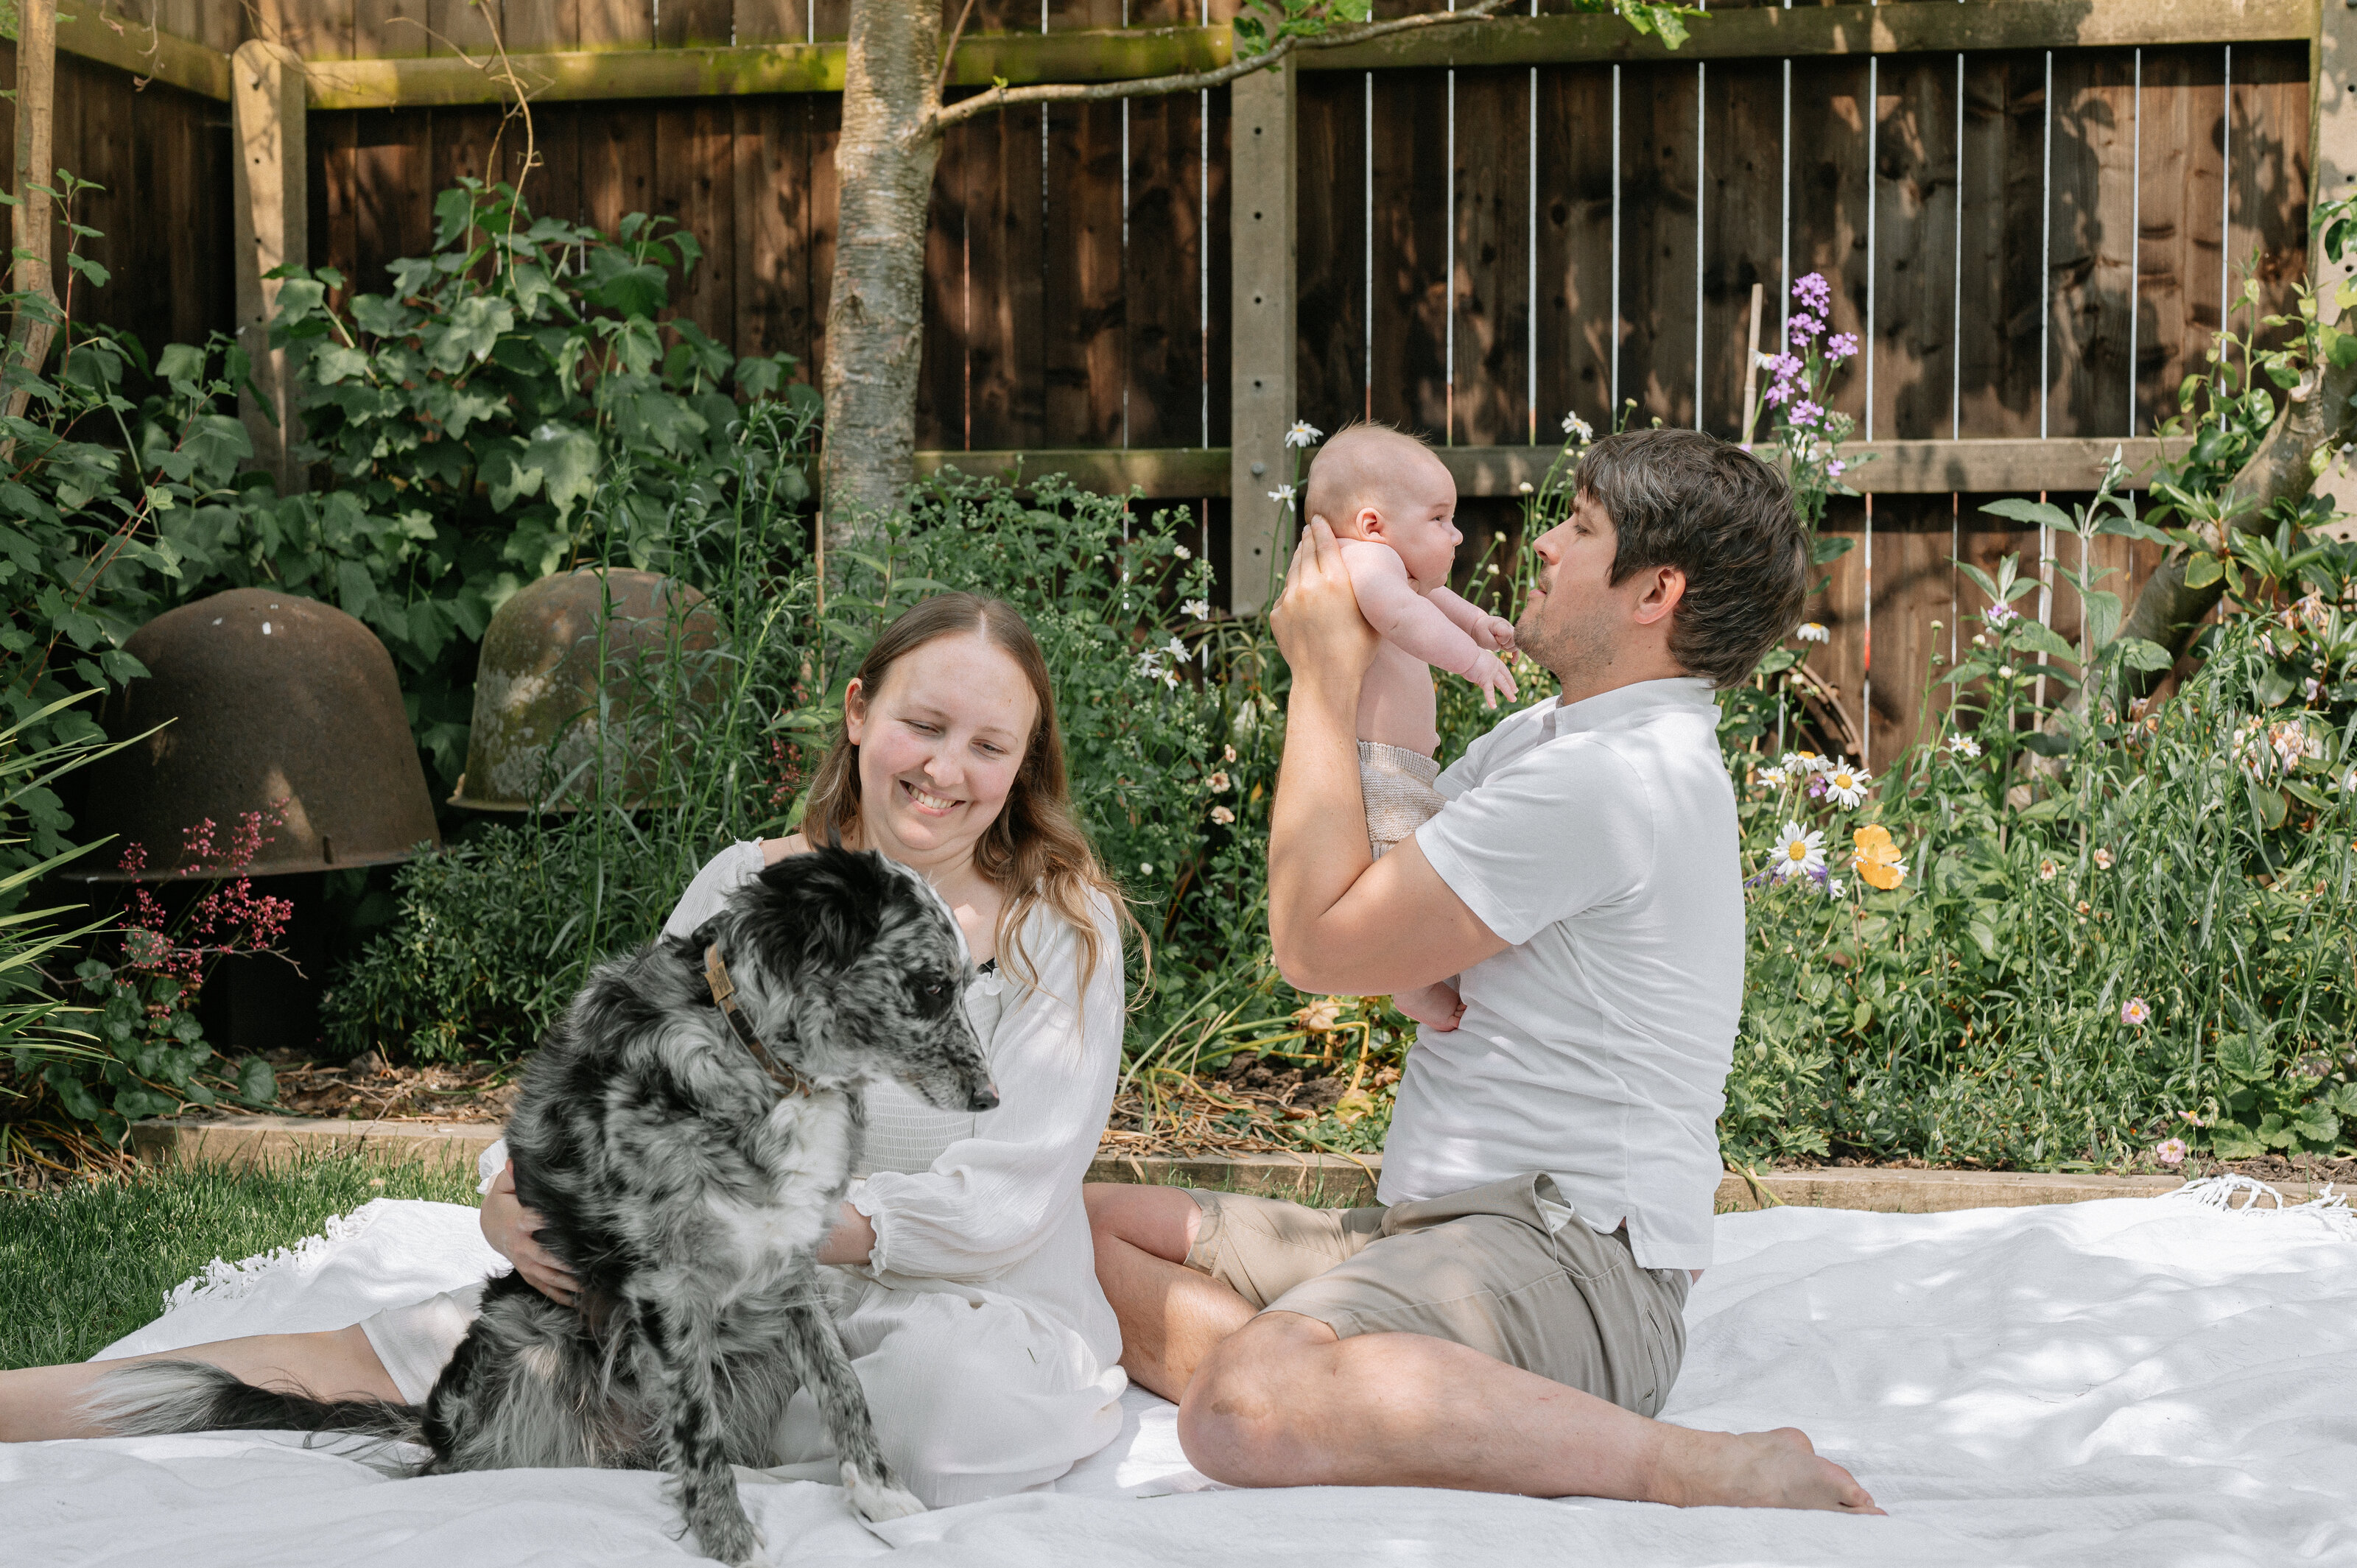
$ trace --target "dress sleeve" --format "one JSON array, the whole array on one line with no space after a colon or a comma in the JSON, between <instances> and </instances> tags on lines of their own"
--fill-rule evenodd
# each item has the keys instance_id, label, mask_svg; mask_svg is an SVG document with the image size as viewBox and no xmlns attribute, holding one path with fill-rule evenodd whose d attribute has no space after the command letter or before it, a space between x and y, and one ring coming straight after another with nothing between
<instances>
[{"instance_id":1,"label":"dress sleeve","mask_svg":"<svg viewBox=\"0 0 2357 1568\"><path fill-rule=\"evenodd\" d=\"M873 1174L850 1197L855 1207L870 1219L877 1236L869 1264L879 1275L985 1282L1025 1260L1056 1229L1074 1202L1106 1125L1121 1058L1125 1000L1119 932L1109 902L1092 899L1100 957L1082 995L1077 997L1081 944L1053 914L1042 913L1033 929L1053 937L1037 945L1039 984L1010 998L985 1050L1002 1104L976 1118L974 1135L952 1144L925 1172Z\"/></svg>"},{"instance_id":2,"label":"dress sleeve","mask_svg":"<svg viewBox=\"0 0 2357 1568\"><path fill-rule=\"evenodd\" d=\"M716 914L729 892L759 875L764 865L764 852L759 842L748 840L730 844L705 865L685 889L662 929L666 937L684 937Z\"/></svg>"}]
</instances>

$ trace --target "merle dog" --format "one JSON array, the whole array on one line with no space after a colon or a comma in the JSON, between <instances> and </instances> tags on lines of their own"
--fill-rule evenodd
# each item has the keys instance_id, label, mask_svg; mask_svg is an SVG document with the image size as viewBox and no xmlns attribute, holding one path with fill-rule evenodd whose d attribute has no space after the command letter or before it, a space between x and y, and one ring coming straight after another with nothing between
<instances>
[{"instance_id":1,"label":"merle dog","mask_svg":"<svg viewBox=\"0 0 2357 1568\"><path fill-rule=\"evenodd\" d=\"M109 1375L90 1409L122 1434L228 1429L354 1432L426 1444L422 1473L527 1466L661 1467L673 1477L679 1507L706 1553L735 1563L749 1561L759 1544L729 1466L773 1465L775 1435L795 1389L808 1387L833 1433L851 1500L870 1520L921 1510L882 1459L865 1398L828 1312L813 1263L861 1153L864 1083L891 1076L941 1109L989 1110L997 1101L960 999L973 971L951 910L917 874L877 854L831 848L781 861L739 889L704 928L601 965L527 1068L508 1130L521 1200L546 1218L539 1238L582 1282L576 1305L559 1305L510 1273L488 1282L479 1316L422 1407L319 1400L245 1384L221 1369L192 1362L143 1362Z\"/></svg>"}]
</instances>

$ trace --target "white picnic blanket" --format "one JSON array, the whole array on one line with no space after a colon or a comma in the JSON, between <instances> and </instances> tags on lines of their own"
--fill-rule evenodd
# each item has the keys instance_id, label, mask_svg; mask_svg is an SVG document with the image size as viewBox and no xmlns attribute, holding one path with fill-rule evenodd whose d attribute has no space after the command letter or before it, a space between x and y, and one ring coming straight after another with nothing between
<instances>
[{"instance_id":1,"label":"white picnic blanket","mask_svg":"<svg viewBox=\"0 0 2357 1568\"><path fill-rule=\"evenodd\" d=\"M1406 1490L1217 1488L1186 1466L1168 1404L1134 1391L1122 1439L1052 1488L866 1529L834 1487L739 1473L772 1562L1099 1568L1103 1565L1469 1564L2357 1564L2357 1220L2343 1208L2232 1213L2177 1197L1910 1217L1793 1208L1720 1218L1717 1261L1691 1296L1691 1353L1665 1418L1702 1428L1803 1427L1891 1511L1887 1520ZM285 1436L213 1435L0 1446L0 1563L241 1568L322 1563L436 1568L681 1563L694 1560L651 1473L502 1472L402 1481ZM102 1355L166 1348L235 1334L323 1328L468 1280L493 1264L468 1208L380 1199L291 1252L216 1268L176 1293L166 1315Z\"/></svg>"}]
</instances>

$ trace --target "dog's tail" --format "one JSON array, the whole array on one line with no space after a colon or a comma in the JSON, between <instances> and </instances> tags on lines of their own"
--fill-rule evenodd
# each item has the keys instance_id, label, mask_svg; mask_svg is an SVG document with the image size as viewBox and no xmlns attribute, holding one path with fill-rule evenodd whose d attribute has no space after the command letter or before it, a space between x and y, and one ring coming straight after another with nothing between
<instances>
[{"instance_id":1,"label":"dog's tail","mask_svg":"<svg viewBox=\"0 0 2357 1568\"><path fill-rule=\"evenodd\" d=\"M423 1412L416 1407L366 1398L328 1401L248 1384L223 1369L197 1361L139 1361L103 1374L81 1408L87 1415L116 1435L145 1435L226 1430L344 1434L413 1444L425 1443Z\"/></svg>"}]
</instances>

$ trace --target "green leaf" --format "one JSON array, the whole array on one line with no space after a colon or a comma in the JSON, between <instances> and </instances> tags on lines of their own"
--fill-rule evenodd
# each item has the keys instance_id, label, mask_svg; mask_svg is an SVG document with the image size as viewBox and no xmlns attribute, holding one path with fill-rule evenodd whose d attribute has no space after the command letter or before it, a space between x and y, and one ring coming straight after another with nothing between
<instances>
[{"instance_id":1,"label":"green leaf","mask_svg":"<svg viewBox=\"0 0 2357 1568\"><path fill-rule=\"evenodd\" d=\"M2168 650L2158 644L2141 638L2131 637L2121 639L2116 645L2121 651L2122 661L2127 668L2146 673L2169 669L2176 661Z\"/></svg>"},{"instance_id":2,"label":"green leaf","mask_svg":"<svg viewBox=\"0 0 2357 1568\"><path fill-rule=\"evenodd\" d=\"M2052 504L2021 498L2006 498L1983 505L1980 510L2021 522L2044 525L2064 532L2072 532L2075 526L2070 515Z\"/></svg>"},{"instance_id":3,"label":"green leaf","mask_svg":"<svg viewBox=\"0 0 2357 1568\"><path fill-rule=\"evenodd\" d=\"M2222 1160L2255 1158L2266 1153L2266 1147L2250 1130L2239 1124L2228 1122L2219 1124L2209 1131L2212 1154Z\"/></svg>"},{"instance_id":4,"label":"green leaf","mask_svg":"<svg viewBox=\"0 0 2357 1568\"><path fill-rule=\"evenodd\" d=\"M2274 1052L2265 1042L2246 1033L2237 1032L2222 1036L2214 1048L2214 1058L2221 1070L2237 1080L2253 1083L2266 1080L2272 1074L2275 1064Z\"/></svg>"},{"instance_id":5,"label":"green leaf","mask_svg":"<svg viewBox=\"0 0 2357 1568\"><path fill-rule=\"evenodd\" d=\"M2188 556L2185 571L2185 583L2188 587L2198 588L2209 586L2221 581L2224 575L2224 563L2221 557L2203 552L2197 552Z\"/></svg>"},{"instance_id":6,"label":"green leaf","mask_svg":"<svg viewBox=\"0 0 2357 1568\"><path fill-rule=\"evenodd\" d=\"M268 1104L275 1100L275 1087L274 1075L270 1064L259 1055L245 1057L240 1065L237 1080L238 1092L241 1098L251 1104Z\"/></svg>"},{"instance_id":7,"label":"green leaf","mask_svg":"<svg viewBox=\"0 0 2357 1568\"><path fill-rule=\"evenodd\" d=\"M1858 542L1857 539L1835 535L1821 535L1813 541L1812 547L1812 561L1813 564L1824 565L1838 559L1855 548Z\"/></svg>"},{"instance_id":8,"label":"green leaf","mask_svg":"<svg viewBox=\"0 0 2357 1568\"><path fill-rule=\"evenodd\" d=\"M2255 780L2245 779L2245 789L2253 808L2266 830L2271 832L2281 827L2287 819L2288 809L2287 800L2279 790L2263 786Z\"/></svg>"}]
</instances>

